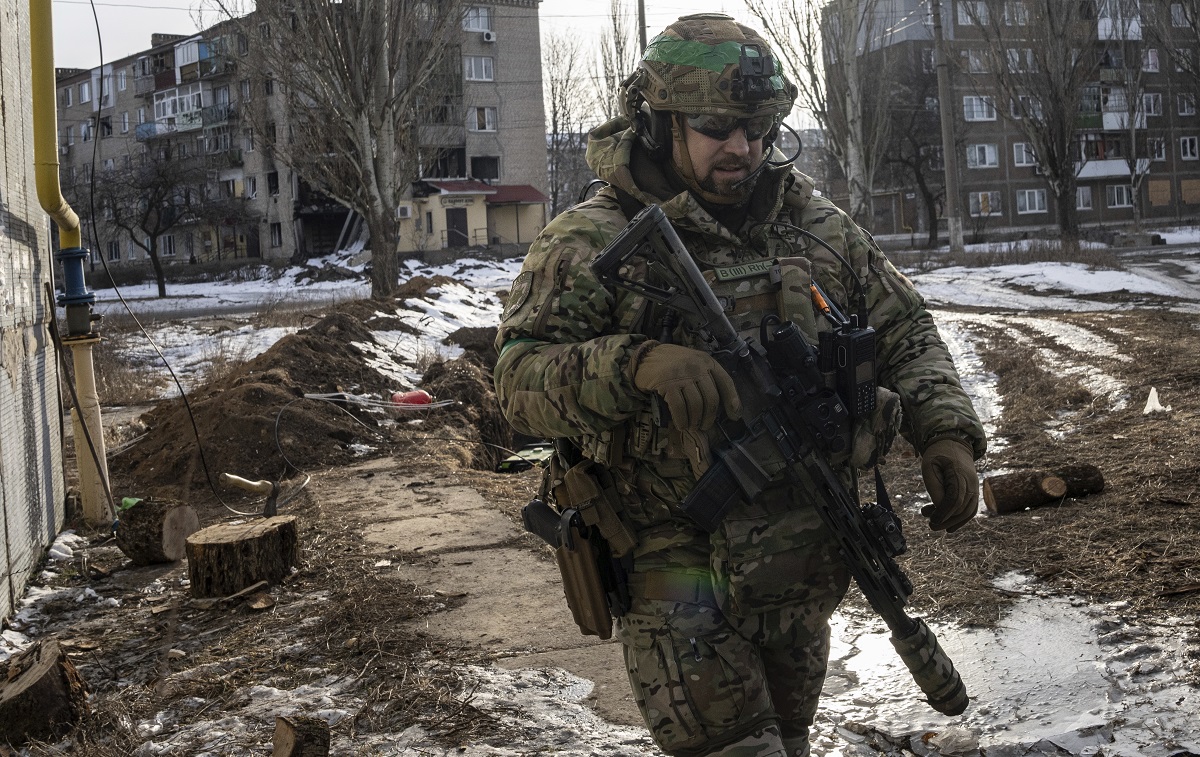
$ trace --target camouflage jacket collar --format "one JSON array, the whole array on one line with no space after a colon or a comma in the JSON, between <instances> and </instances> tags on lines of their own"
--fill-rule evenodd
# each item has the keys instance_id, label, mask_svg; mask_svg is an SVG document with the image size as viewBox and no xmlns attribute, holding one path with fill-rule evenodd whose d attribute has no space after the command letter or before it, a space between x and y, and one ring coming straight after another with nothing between
<instances>
[{"instance_id":1,"label":"camouflage jacket collar","mask_svg":"<svg viewBox=\"0 0 1200 757\"><path fill-rule=\"evenodd\" d=\"M719 237L740 246L748 241L716 221L689 191L675 192L657 165L647 160L627 119L618 116L590 132L586 156L587 163L600 179L627 192L642 203L659 205L676 226ZM756 220L776 219L786 203L788 211L804 209L813 195L813 182L809 177L786 167L769 167L763 171L751 201L750 216ZM635 180L635 161L638 175L645 178Z\"/></svg>"}]
</instances>

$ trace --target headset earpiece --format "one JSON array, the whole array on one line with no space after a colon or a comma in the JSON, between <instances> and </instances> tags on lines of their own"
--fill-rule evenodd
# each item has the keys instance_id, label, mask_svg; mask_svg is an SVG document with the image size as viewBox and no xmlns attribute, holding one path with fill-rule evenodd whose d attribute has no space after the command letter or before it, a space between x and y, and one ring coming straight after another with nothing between
<instances>
[{"instance_id":1,"label":"headset earpiece","mask_svg":"<svg viewBox=\"0 0 1200 757\"><path fill-rule=\"evenodd\" d=\"M634 117L634 124L637 135L642 146L653 162L662 162L670 158L672 147L672 134L671 113L667 111L657 111L651 108L643 99L638 105Z\"/></svg>"}]
</instances>

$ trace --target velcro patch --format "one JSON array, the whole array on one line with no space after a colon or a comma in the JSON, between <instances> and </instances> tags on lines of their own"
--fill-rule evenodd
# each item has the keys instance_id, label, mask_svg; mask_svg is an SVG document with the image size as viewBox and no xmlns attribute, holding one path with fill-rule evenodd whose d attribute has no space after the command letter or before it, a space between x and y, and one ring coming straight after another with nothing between
<instances>
[{"instance_id":1,"label":"velcro patch","mask_svg":"<svg viewBox=\"0 0 1200 757\"><path fill-rule=\"evenodd\" d=\"M528 299L531 292L534 272L526 271L519 274L513 283L501 317L502 320L506 320L516 313Z\"/></svg>"}]
</instances>

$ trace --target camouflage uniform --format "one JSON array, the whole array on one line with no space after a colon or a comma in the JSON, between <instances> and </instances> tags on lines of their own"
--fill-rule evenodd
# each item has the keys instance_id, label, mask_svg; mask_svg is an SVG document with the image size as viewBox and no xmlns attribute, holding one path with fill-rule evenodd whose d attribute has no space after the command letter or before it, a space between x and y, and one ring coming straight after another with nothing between
<instances>
[{"instance_id":1,"label":"camouflage uniform","mask_svg":"<svg viewBox=\"0 0 1200 757\"><path fill-rule=\"evenodd\" d=\"M628 221L611 187L618 187L643 203L659 203L743 335L757 338L760 320L770 313L795 322L814 345L827 323L813 310L808 283L814 278L845 311L856 291L850 271L820 246L762 221L782 221L810 230L841 253L865 283L870 325L878 331L878 382L898 395L899 403L885 401L864 435L886 447L901 404L906 422L901 431L920 451L939 438L958 437L983 455L984 434L921 297L860 228L829 201L814 194L812 180L788 167L764 169L754 188L744 226L725 228L687 191L674 191L660 166L645 159L628 119L618 117L591 133L587 162L611 186L552 220L533 244L510 293L498 335L497 394L506 417L523 434L568 439L616 494L621 519L636 535L630 580L631 607L617 622L634 695L657 745L671 755L793 755L805 750L829 654L829 618L847 589L849 576L807 493L780 478L752 502L736 508L710 537L678 508L704 467L704 444L656 425L651 396L634 387L633 372L641 353L661 339L663 310L628 292L603 288L588 265ZM677 324L670 333L673 343L703 349L693 335ZM858 451L856 463L868 463L875 450ZM838 467L847 477L851 466L844 456Z\"/></svg>"}]
</instances>

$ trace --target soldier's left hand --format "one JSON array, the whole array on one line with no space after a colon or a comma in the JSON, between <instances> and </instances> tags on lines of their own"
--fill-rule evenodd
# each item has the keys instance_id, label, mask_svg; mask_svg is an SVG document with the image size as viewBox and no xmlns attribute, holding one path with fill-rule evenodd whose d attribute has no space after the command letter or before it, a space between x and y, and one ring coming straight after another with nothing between
<instances>
[{"instance_id":1,"label":"soldier's left hand","mask_svg":"<svg viewBox=\"0 0 1200 757\"><path fill-rule=\"evenodd\" d=\"M945 530L952 533L970 521L978 513L978 474L975 468L972 449L964 442L950 438L943 438L932 443L921 456L922 477L933 504L922 508L922 515L929 518L931 530Z\"/></svg>"}]
</instances>

